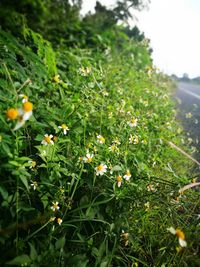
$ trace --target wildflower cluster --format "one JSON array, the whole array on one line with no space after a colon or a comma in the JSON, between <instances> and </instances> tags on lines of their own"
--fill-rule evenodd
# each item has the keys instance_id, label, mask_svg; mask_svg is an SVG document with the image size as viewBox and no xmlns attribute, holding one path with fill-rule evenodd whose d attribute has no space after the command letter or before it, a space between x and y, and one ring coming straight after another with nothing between
<instances>
[{"instance_id":1,"label":"wildflower cluster","mask_svg":"<svg viewBox=\"0 0 200 267\"><path fill-rule=\"evenodd\" d=\"M32 103L28 101L28 97L24 95L21 95L21 97L23 97L22 103L22 107L18 108L9 108L6 113L7 119L9 121L17 121L13 130L17 130L22 127L25 123L31 116L33 112L33 105Z\"/></svg>"}]
</instances>

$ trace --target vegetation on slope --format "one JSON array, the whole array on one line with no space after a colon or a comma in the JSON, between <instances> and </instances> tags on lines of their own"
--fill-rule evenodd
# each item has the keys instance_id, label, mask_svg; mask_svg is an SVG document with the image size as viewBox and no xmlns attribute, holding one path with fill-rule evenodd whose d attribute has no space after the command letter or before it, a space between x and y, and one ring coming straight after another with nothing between
<instances>
[{"instance_id":1,"label":"vegetation on slope","mask_svg":"<svg viewBox=\"0 0 200 267\"><path fill-rule=\"evenodd\" d=\"M66 34L64 40L47 33L47 42L43 37L22 23L19 32L13 32L11 25L4 23L4 30L0 30L0 102L0 153L1 167L0 196L1 210L0 229L1 255L0 264L7 266L96 266L198 266L198 239L197 232L199 225L197 191L188 190L184 195L179 195L179 189L193 180L187 173L191 167L181 155L168 145L168 140L180 144L180 128L175 121L176 114L171 97L171 83L167 77L153 68L148 43L144 38L130 38L131 30L115 25L107 29L100 28L97 35L91 22L97 17L92 16L84 21L78 21L83 33L87 28L87 36L75 37L77 23L71 25L73 39ZM171 227L177 229L173 237Z\"/></svg>"}]
</instances>

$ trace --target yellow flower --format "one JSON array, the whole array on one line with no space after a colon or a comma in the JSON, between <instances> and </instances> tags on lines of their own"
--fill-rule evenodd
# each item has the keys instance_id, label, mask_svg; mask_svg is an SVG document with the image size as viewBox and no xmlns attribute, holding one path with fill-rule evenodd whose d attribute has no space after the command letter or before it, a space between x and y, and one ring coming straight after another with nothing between
<instances>
[{"instance_id":1,"label":"yellow flower","mask_svg":"<svg viewBox=\"0 0 200 267\"><path fill-rule=\"evenodd\" d=\"M20 115L19 114L18 110L14 108L11 108L7 110L6 117L7 115L8 120L13 120L18 119L16 118Z\"/></svg>"},{"instance_id":2,"label":"yellow flower","mask_svg":"<svg viewBox=\"0 0 200 267\"><path fill-rule=\"evenodd\" d=\"M25 112L29 112L33 110L33 104L32 103L28 101L28 102L23 103L23 109Z\"/></svg>"}]
</instances>

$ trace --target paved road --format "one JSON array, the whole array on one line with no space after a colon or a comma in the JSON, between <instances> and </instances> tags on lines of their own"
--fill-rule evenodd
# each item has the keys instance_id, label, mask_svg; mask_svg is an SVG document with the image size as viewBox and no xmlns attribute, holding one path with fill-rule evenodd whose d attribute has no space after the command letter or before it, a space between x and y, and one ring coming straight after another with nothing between
<instances>
[{"instance_id":1,"label":"paved road","mask_svg":"<svg viewBox=\"0 0 200 267\"><path fill-rule=\"evenodd\" d=\"M188 143L192 146L196 146L197 152L195 156L197 160L200 160L200 85L195 85L187 83L179 83L178 86L177 93L176 91L176 96L178 100L178 108L179 110L178 119L180 119L185 130L187 134L188 139Z\"/></svg>"}]
</instances>

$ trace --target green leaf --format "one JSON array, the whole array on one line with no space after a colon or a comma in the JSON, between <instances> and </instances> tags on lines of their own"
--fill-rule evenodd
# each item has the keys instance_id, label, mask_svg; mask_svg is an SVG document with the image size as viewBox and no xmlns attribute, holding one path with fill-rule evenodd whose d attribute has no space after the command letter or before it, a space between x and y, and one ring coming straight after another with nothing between
<instances>
[{"instance_id":1,"label":"green leaf","mask_svg":"<svg viewBox=\"0 0 200 267\"><path fill-rule=\"evenodd\" d=\"M5 201L8 197L8 193L6 189L2 186L0 186L0 192L2 196L2 197Z\"/></svg>"},{"instance_id":2,"label":"green leaf","mask_svg":"<svg viewBox=\"0 0 200 267\"><path fill-rule=\"evenodd\" d=\"M6 154L10 157L12 157L12 154L8 145L4 143L2 143L2 149L4 150L5 154Z\"/></svg>"},{"instance_id":3,"label":"green leaf","mask_svg":"<svg viewBox=\"0 0 200 267\"><path fill-rule=\"evenodd\" d=\"M56 241L55 246L57 250L58 248L58 250L64 247L65 243L66 239L65 241L65 237L66 236L62 237Z\"/></svg>"},{"instance_id":4,"label":"green leaf","mask_svg":"<svg viewBox=\"0 0 200 267\"><path fill-rule=\"evenodd\" d=\"M25 264L29 265L31 262L31 260L29 256L25 254L18 256L12 260L6 263L6 264L14 266L12 265L15 265L20 266Z\"/></svg>"},{"instance_id":5,"label":"green leaf","mask_svg":"<svg viewBox=\"0 0 200 267\"><path fill-rule=\"evenodd\" d=\"M89 261L86 256L85 254L78 254L78 255L71 257L69 261L67 263L68 265L66 266L75 267L87 267L87 265Z\"/></svg>"},{"instance_id":6,"label":"green leaf","mask_svg":"<svg viewBox=\"0 0 200 267\"><path fill-rule=\"evenodd\" d=\"M36 260L38 255L36 250L34 246L34 244L33 246L30 242L29 244L30 248L30 256L31 260L35 261Z\"/></svg>"},{"instance_id":7,"label":"green leaf","mask_svg":"<svg viewBox=\"0 0 200 267\"><path fill-rule=\"evenodd\" d=\"M29 191L29 187L28 182L26 177L22 175L19 176L21 177L19 177L22 182L28 191Z\"/></svg>"}]
</instances>

